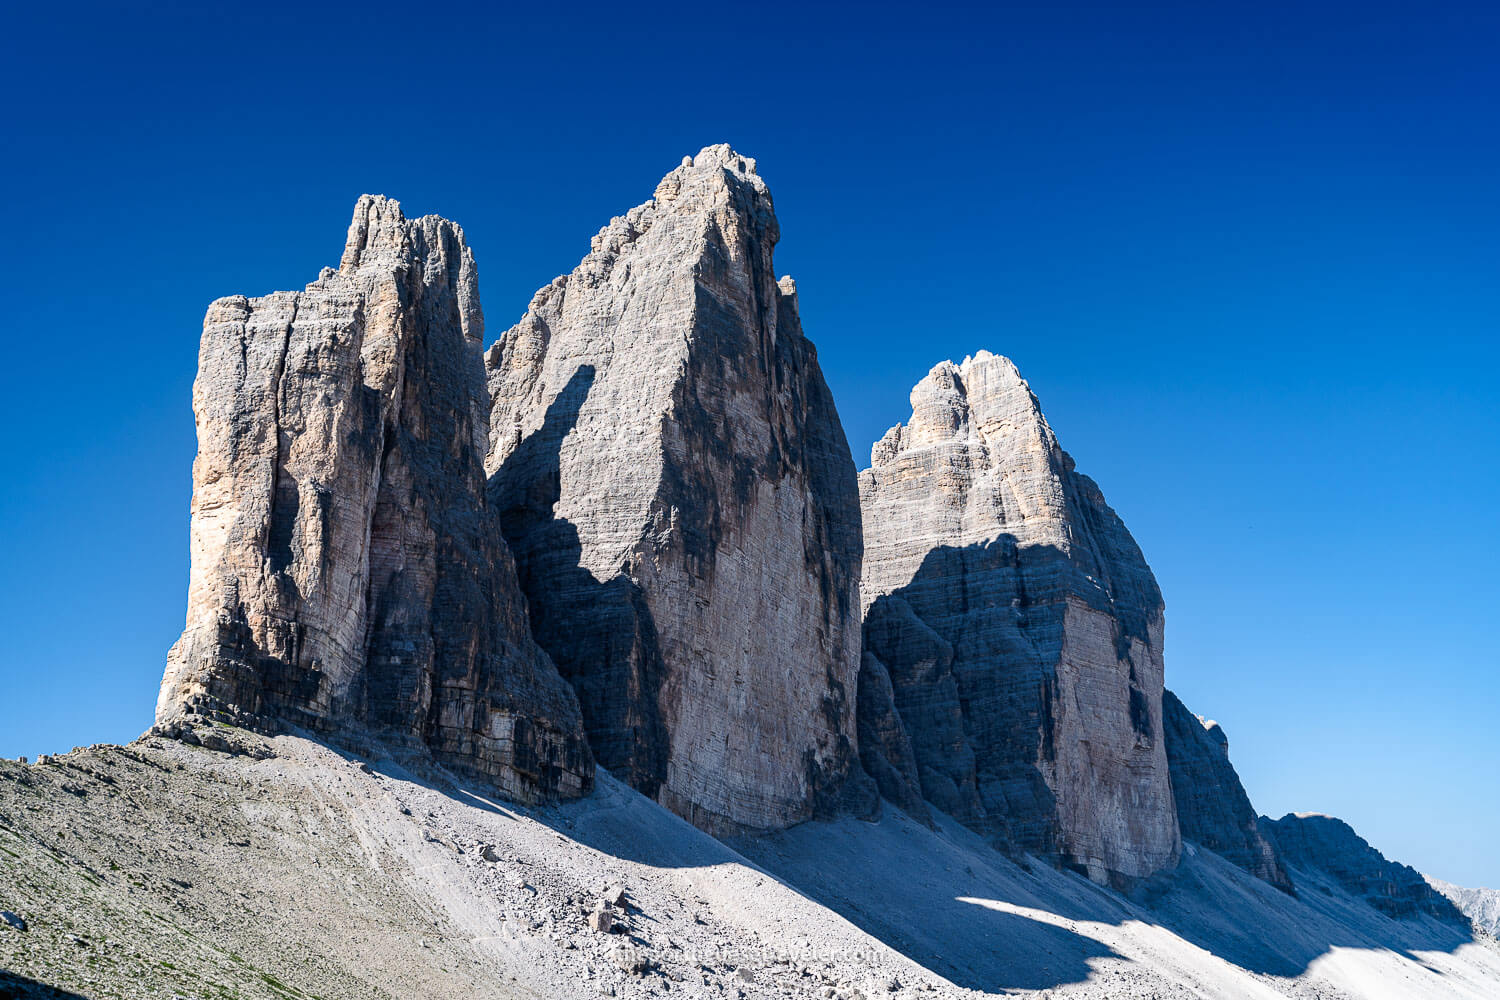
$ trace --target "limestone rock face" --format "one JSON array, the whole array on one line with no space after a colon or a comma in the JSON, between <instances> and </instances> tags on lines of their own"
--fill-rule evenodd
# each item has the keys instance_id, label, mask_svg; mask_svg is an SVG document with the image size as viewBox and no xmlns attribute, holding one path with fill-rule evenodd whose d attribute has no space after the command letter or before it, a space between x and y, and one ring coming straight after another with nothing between
<instances>
[{"instance_id":1,"label":"limestone rock face","mask_svg":"<svg viewBox=\"0 0 1500 1000\"><path fill-rule=\"evenodd\" d=\"M855 469L813 346L801 331L794 283L774 276L771 252L780 234L769 194L752 161L718 145L705 149L663 178L653 199L610 221L576 270L537 291L526 313L486 354L491 396L491 495L517 559L537 638L577 690L597 761L709 831L782 828L841 806L849 795L875 796L857 762L853 719L860 648L858 582L861 542Z\"/></svg>"},{"instance_id":2,"label":"limestone rock face","mask_svg":"<svg viewBox=\"0 0 1500 1000\"><path fill-rule=\"evenodd\" d=\"M858 677L857 718L861 764L875 781L879 793L913 816L930 822L930 816L921 794L920 772L907 728L895 706L895 697L888 671L875 656L865 653Z\"/></svg>"},{"instance_id":3,"label":"limestone rock face","mask_svg":"<svg viewBox=\"0 0 1500 1000\"><path fill-rule=\"evenodd\" d=\"M1500 890L1485 888L1469 888L1456 885L1427 875L1426 880L1435 889L1451 901L1470 921L1475 928L1483 931L1493 938L1500 938Z\"/></svg>"},{"instance_id":4,"label":"limestone rock face","mask_svg":"<svg viewBox=\"0 0 1500 1000\"><path fill-rule=\"evenodd\" d=\"M913 389L911 421L891 429L872 449L871 467L859 477L865 537L863 580L865 653L884 667L913 751L922 797L996 840L1084 870L1097 881L1135 880L1176 864L1181 845L1163 738L1163 599L1140 550L1098 490L1059 446L1032 393L1010 360L983 352L961 364L940 363ZM888 759L889 773L901 773L899 761Z\"/></svg>"},{"instance_id":5,"label":"limestone rock face","mask_svg":"<svg viewBox=\"0 0 1500 1000\"><path fill-rule=\"evenodd\" d=\"M194 464L189 601L186 630L170 653L156 713L161 723L188 716L289 723L327 732L364 727L427 745L443 763L489 780L514 798L537 799L581 794L593 779L575 696L532 640L511 557L484 495L488 402L482 366L483 325L474 260L459 227L434 215L408 222L395 201L365 195L357 204L339 270L328 269L304 291L221 299L208 307L193 398L200 451Z\"/></svg>"},{"instance_id":6,"label":"limestone rock face","mask_svg":"<svg viewBox=\"0 0 1500 1000\"><path fill-rule=\"evenodd\" d=\"M1218 724L1195 715L1169 690L1163 692L1163 717L1167 757L1182 838L1201 844L1244 870L1288 893L1295 894L1291 881L1269 842L1260 834L1255 811L1229 759L1227 736Z\"/></svg>"},{"instance_id":7,"label":"limestone rock face","mask_svg":"<svg viewBox=\"0 0 1500 1000\"><path fill-rule=\"evenodd\" d=\"M1287 814L1279 820L1260 817L1260 827L1285 863L1294 869L1311 869L1330 877L1346 890L1392 918L1407 918L1426 914L1450 923L1468 927L1469 922L1451 901L1432 886L1413 868L1387 859L1343 821L1331 816L1312 813Z\"/></svg>"}]
</instances>

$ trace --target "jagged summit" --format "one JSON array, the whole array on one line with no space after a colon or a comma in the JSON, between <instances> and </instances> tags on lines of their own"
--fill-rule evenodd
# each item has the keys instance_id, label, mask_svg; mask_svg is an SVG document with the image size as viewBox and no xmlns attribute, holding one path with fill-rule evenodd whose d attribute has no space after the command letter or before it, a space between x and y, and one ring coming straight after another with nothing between
<instances>
[{"instance_id":1,"label":"jagged summit","mask_svg":"<svg viewBox=\"0 0 1500 1000\"><path fill-rule=\"evenodd\" d=\"M372 258L383 256L389 261L398 262L410 253L410 232L399 202L382 195L365 194L360 196L354 209L338 271L348 274L358 269L367 255ZM435 216L427 216L437 224L449 226L462 240L462 232L456 224Z\"/></svg>"},{"instance_id":2,"label":"jagged summit","mask_svg":"<svg viewBox=\"0 0 1500 1000\"><path fill-rule=\"evenodd\" d=\"M854 465L815 352L800 328L792 281L778 282L771 255L780 233L768 190L749 159L713 145L665 175L651 200L610 221L576 270L539 290L526 314L486 354L491 396L490 494L519 563L538 639L576 687L598 761L691 821L712 830L780 828L843 806L852 792L871 808L874 795L858 766L854 741L861 541Z\"/></svg>"},{"instance_id":3,"label":"jagged summit","mask_svg":"<svg viewBox=\"0 0 1500 1000\"><path fill-rule=\"evenodd\" d=\"M739 154L729 144L721 143L703 147L696 156L684 156L680 165L667 174L658 185L653 196L656 201L672 200L678 197L684 187L691 187L693 175L709 178L718 177L749 186L762 197L769 198L769 189L757 172L756 159Z\"/></svg>"},{"instance_id":4,"label":"jagged summit","mask_svg":"<svg viewBox=\"0 0 1500 1000\"><path fill-rule=\"evenodd\" d=\"M888 459L895 451L945 442L958 427L942 429L944 417L968 418L966 402L972 388L982 395L993 389L1017 394L1012 403L1020 410L1025 410L1049 445L1055 445L1055 438L1034 394L1014 363L1008 358L982 349L958 362L946 359L932 366L927 375L913 387L909 397L913 415L906 423L894 425L872 446L871 465L876 465Z\"/></svg>"},{"instance_id":5,"label":"jagged summit","mask_svg":"<svg viewBox=\"0 0 1500 1000\"><path fill-rule=\"evenodd\" d=\"M474 258L458 226L432 215L408 222L396 201L367 194L356 205L339 270L325 270L305 291L217 300L206 316L193 398L200 448L194 467L192 562L186 630L169 655L156 713L160 723L204 717L270 725L291 724L341 736L371 730L428 747L442 761L523 800L573 795L588 789L593 771L574 697L531 638L513 564L484 497L487 403L480 352L483 331Z\"/></svg>"},{"instance_id":6,"label":"jagged summit","mask_svg":"<svg viewBox=\"0 0 1500 1000\"><path fill-rule=\"evenodd\" d=\"M630 254L635 244L663 219L668 226L680 225L683 218L701 218L728 227L724 237L731 243L742 235L770 249L779 239L779 229L767 184L757 173L754 159L739 155L727 143L705 147L695 157L687 156L657 184L652 198L611 219L590 240L590 251L570 275L561 275L537 291L523 318L530 316L572 281L591 286L605 280L619 258ZM697 250L706 250L709 232L696 233ZM678 239L689 239L685 232Z\"/></svg>"},{"instance_id":7,"label":"jagged summit","mask_svg":"<svg viewBox=\"0 0 1500 1000\"><path fill-rule=\"evenodd\" d=\"M866 610L862 685L891 692L915 761L921 796L997 840L1083 869L1100 882L1144 877L1177 863L1179 836L1162 735L1162 598L1143 555L1091 479L1076 473L1014 363L983 350L957 364L941 361L911 391L912 418L888 431L872 450L871 467L859 475L866 550L861 591ZM889 725L861 736L868 769L886 775L885 792L899 799L914 792L892 788L892 776L907 771L899 734Z\"/></svg>"}]
</instances>

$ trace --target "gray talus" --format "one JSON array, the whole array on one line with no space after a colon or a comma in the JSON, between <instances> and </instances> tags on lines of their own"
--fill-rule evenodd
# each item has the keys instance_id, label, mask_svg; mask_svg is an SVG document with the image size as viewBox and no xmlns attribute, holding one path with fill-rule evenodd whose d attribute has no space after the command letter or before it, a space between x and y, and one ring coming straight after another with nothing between
<instances>
[{"instance_id":1,"label":"gray talus","mask_svg":"<svg viewBox=\"0 0 1500 1000\"><path fill-rule=\"evenodd\" d=\"M374 727L424 743L447 764L489 779L507 794L527 799L579 794L592 783L592 767L575 698L532 639L510 555L484 497L487 402L481 355L483 328L474 261L458 226L433 216L407 222L395 201L365 195L358 203L339 270L326 269L305 291L222 299L209 306L193 396L200 449L194 467L187 629L170 654L157 708L159 723L190 716L291 723L332 732Z\"/></svg>"},{"instance_id":2,"label":"gray talus","mask_svg":"<svg viewBox=\"0 0 1500 1000\"><path fill-rule=\"evenodd\" d=\"M1274 849L1258 829L1257 816L1229 758L1227 737L1221 726L1191 713L1170 690L1163 693L1163 713L1166 748L1181 836L1206 847L1242 869L1287 892L1295 894L1291 882Z\"/></svg>"},{"instance_id":3,"label":"gray talus","mask_svg":"<svg viewBox=\"0 0 1500 1000\"><path fill-rule=\"evenodd\" d=\"M664 177L651 200L605 226L577 269L538 291L522 319L486 354L491 395L491 495L518 561L538 640L577 689L596 759L680 814L710 830L779 828L831 810L869 785L856 763L853 715L860 642L858 585L861 543L855 470L814 350L801 331L794 284L773 274L772 251L779 234L769 194L752 161L714 145Z\"/></svg>"},{"instance_id":4,"label":"gray talus","mask_svg":"<svg viewBox=\"0 0 1500 1000\"><path fill-rule=\"evenodd\" d=\"M1095 486L1059 447L1029 388L1009 360L983 352L961 364L940 363L913 389L911 421L891 429L872 449L872 467L859 475L864 531L865 670L879 689L887 683L913 753L922 797L997 840L1084 870L1101 882L1144 877L1177 863L1180 841L1162 734L1162 597L1139 549ZM862 750L887 790L906 769L900 760L869 761L897 740L861 727Z\"/></svg>"}]
</instances>

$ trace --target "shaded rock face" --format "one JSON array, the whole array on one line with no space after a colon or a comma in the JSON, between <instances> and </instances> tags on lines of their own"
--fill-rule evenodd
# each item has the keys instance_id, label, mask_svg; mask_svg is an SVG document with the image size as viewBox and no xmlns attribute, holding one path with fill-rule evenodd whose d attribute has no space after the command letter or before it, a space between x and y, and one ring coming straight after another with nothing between
<instances>
[{"instance_id":1,"label":"shaded rock face","mask_svg":"<svg viewBox=\"0 0 1500 1000\"><path fill-rule=\"evenodd\" d=\"M1181 846L1163 739L1162 597L1140 550L1095 486L1060 448L1029 388L1009 360L983 352L961 364L940 363L912 390L912 420L891 429L872 449L872 464L859 479L865 538L863 580L865 655L883 667L915 761L921 796L994 840L1085 871L1098 882L1142 878L1176 863ZM890 742L862 723L860 736L877 774L902 774L901 752L885 754Z\"/></svg>"},{"instance_id":2,"label":"shaded rock face","mask_svg":"<svg viewBox=\"0 0 1500 1000\"><path fill-rule=\"evenodd\" d=\"M861 540L855 469L813 346L801 332L794 284L774 277L772 251L779 234L770 196L752 161L720 145L706 149L663 178L652 200L609 222L577 269L538 291L522 319L486 355L491 397L491 497L518 561L536 636L577 690L597 761L688 819L711 831L781 828L874 795L857 763L853 718L860 647L858 593Z\"/></svg>"},{"instance_id":3,"label":"shaded rock face","mask_svg":"<svg viewBox=\"0 0 1500 1000\"><path fill-rule=\"evenodd\" d=\"M931 818L921 792L920 772L910 736L903 720L895 705L895 694L887 668L873 654L864 653L858 678L857 717L861 764L875 781L879 794L913 816L931 823ZM922 729L918 732L926 737L931 730ZM962 753L966 748L959 746L957 752Z\"/></svg>"},{"instance_id":4,"label":"shaded rock face","mask_svg":"<svg viewBox=\"0 0 1500 1000\"><path fill-rule=\"evenodd\" d=\"M1255 812L1229 759L1227 736L1218 724L1195 715L1169 690L1163 692L1163 718L1166 750L1179 824L1183 838L1201 844L1242 869L1295 896L1292 883L1269 842L1260 833Z\"/></svg>"},{"instance_id":5,"label":"shaded rock face","mask_svg":"<svg viewBox=\"0 0 1500 1000\"><path fill-rule=\"evenodd\" d=\"M159 723L189 717L288 723L327 732L366 728L427 745L439 760L525 800L577 795L591 786L592 768L575 696L532 640L511 557L484 497L488 402L481 358L483 327L474 261L458 226L434 216L408 222L395 201L365 195L357 204L339 270L328 269L304 291L221 299L208 307L193 398L200 450L194 465L189 602L186 630L169 655L157 709Z\"/></svg>"},{"instance_id":6,"label":"shaded rock face","mask_svg":"<svg viewBox=\"0 0 1500 1000\"><path fill-rule=\"evenodd\" d=\"M1321 814L1301 813L1287 815L1278 820L1260 817L1261 831L1277 850L1284 863L1295 869L1312 869L1330 877L1343 888L1392 918L1409 918L1425 914L1466 928L1470 923L1457 907L1412 867L1388 860L1342 820Z\"/></svg>"}]
</instances>

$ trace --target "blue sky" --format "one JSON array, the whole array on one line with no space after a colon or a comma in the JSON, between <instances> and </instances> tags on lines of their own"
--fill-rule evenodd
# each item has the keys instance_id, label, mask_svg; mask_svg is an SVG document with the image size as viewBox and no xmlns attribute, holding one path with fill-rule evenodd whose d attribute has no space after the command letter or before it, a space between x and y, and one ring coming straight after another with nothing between
<instances>
[{"instance_id":1,"label":"blue sky","mask_svg":"<svg viewBox=\"0 0 1500 1000\"><path fill-rule=\"evenodd\" d=\"M1496 636L1500 411L1494 380L1500 312L1500 10L1491 5L1177 4L1006 8L749 6L480 8L120 9L34 5L10 12L0 51L8 149L0 164L11 227L0 258L5 364L0 591L0 754L12 756L133 738L148 726L165 653L183 624L193 432L190 397L202 311L214 297L300 287L338 258L351 207L368 190L460 221L477 253L491 338L520 315L535 288L575 265L598 227L640 201L684 154L721 140L758 159L783 223L777 266L798 279L802 308L862 468L871 442L908 413L908 389L935 362L986 348L1015 358L1080 468L1098 480L1145 550L1166 594L1168 682L1193 709L1225 724L1236 765L1261 811L1317 810L1343 816L1386 854L1460 883L1500 885L1500 642Z\"/></svg>"}]
</instances>

